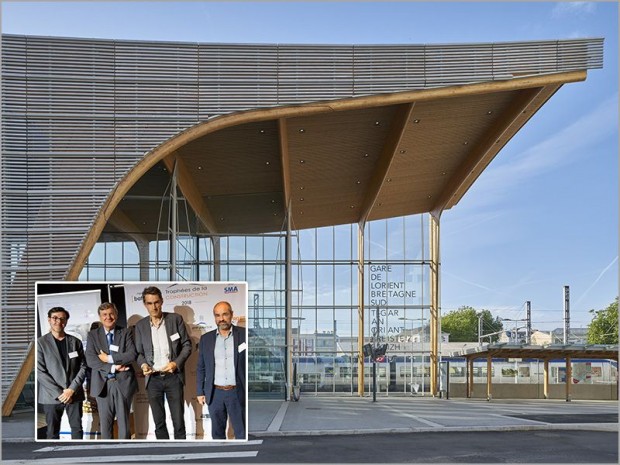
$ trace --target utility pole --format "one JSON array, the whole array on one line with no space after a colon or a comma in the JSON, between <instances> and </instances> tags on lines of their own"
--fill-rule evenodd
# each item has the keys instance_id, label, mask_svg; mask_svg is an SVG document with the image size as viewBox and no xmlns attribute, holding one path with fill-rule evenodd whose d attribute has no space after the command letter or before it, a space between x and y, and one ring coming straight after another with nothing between
<instances>
[{"instance_id":1,"label":"utility pole","mask_svg":"<svg viewBox=\"0 0 620 465\"><path fill-rule=\"evenodd\" d=\"M564 325L563 344L566 345L568 344L568 340L570 324L570 295L569 286L565 285L563 289L564 289Z\"/></svg>"},{"instance_id":2,"label":"utility pole","mask_svg":"<svg viewBox=\"0 0 620 465\"><path fill-rule=\"evenodd\" d=\"M532 333L531 320L531 303L530 301L526 301L526 309L527 329L527 338L526 340L528 345L531 345L531 337Z\"/></svg>"}]
</instances>

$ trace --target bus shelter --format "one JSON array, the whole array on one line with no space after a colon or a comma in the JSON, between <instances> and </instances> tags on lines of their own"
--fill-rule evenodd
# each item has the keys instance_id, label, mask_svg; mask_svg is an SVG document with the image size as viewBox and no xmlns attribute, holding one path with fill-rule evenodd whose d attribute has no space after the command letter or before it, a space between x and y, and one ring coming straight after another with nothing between
<instances>
[{"instance_id":1,"label":"bus shelter","mask_svg":"<svg viewBox=\"0 0 620 465\"><path fill-rule=\"evenodd\" d=\"M549 400L549 364L550 360L564 359L566 368L565 385L565 397L567 402L571 401L572 369L572 359L608 359L618 361L618 345L552 344L542 346L536 345L501 343L496 343L467 350L452 355L464 357L466 361L466 397L470 399L473 395L474 377L473 363L477 359L485 358L487 362L487 377L486 384L487 400L492 400L492 367L493 359L526 358L544 360L544 398Z\"/></svg>"}]
</instances>

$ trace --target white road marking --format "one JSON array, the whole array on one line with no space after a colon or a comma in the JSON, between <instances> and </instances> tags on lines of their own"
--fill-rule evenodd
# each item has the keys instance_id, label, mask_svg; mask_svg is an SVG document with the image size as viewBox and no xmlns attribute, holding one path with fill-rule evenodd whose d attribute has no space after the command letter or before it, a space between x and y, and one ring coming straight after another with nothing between
<instances>
[{"instance_id":1,"label":"white road marking","mask_svg":"<svg viewBox=\"0 0 620 465\"><path fill-rule=\"evenodd\" d=\"M29 460L3 460L2 465L9 465L30 464L34 462L38 465L43 464L56 464L60 463L65 464L102 463L127 462L137 462L141 463L160 462L171 463L177 461L184 460L223 459L253 457L257 456L258 451L233 451L229 452L197 453L162 455L132 455L112 456L74 457L64 457Z\"/></svg>"},{"instance_id":2,"label":"white road marking","mask_svg":"<svg viewBox=\"0 0 620 465\"><path fill-rule=\"evenodd\" d=\"M89 444L65 446L52 446L34 450L33 452L40 452L71 451L82 450L86 448L89 450L108 449L114 448L114 450L125 448L135 449L140 448L172 448L205 447L243 446L253 446L262 444L264 440L250 440L243 442L239 441L231 442L193 442L182 443L176 442L172 443L155 443L151 442L145 443L124 443L113 442L98 444L87 443Z\"/></svg>"},{"instance_id":3,"label":"white road marking","mask_svg":"<svg viewBox=\"0 0 620 465\"><path fill-rule=\"evenodd\" d=\"M267 429L268 432L272 432L279 431L284 419L288 406L290 402L282 402L282 403L279 409L271 423Z\"/></svg>"}]
</instances>

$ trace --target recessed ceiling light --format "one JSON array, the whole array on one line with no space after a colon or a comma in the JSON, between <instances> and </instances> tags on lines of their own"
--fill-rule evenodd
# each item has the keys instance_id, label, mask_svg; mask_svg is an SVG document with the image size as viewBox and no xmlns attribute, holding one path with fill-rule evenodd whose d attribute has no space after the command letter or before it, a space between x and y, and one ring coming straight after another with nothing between
<instances>
[{"instance_id":1,"label":"recessed ceiling light","mask_svg":"<svg viewBox=\"0 0 620 465\"><path fill-rule=\"evenodd\" d=\"M220 217L220 219L219 217L220 221L224 221L224 217Z\"/></svg>"},{"instance_id":2,"label":"recessed ceiling light","mask_svg":"<svg viewBox=\"0 0 620 465\"><path fill-rule=\"evenodd\" d=\"M261 134L264 134L265 132L264 128L263 130L262 128L260 131Z\"/></svg>"},{"instance_id":3,"label":"recessed ceiling light","mask_svg":"<svg viewBox=\"0 0 620 465\"><path fill-rule=\"evenodd\" d=\"M300 201L304 201L304 200L303 196L301 199L300 197Z\"/></svg>"},{"instance_id":4,"label":"recessed ceiling light","mask_svg":"<svg viewBox=\"0 0 620 465\"><path fill-rule=\"evenodd\" d=\"M300 190L304 190L305 189L304 186L300 186L299 188Z\"/></svg>"},{"instance_id":5,"label":"recessed ceiling light","mask_svg":"<svg viewBox=\"0 0 620 465\"><path fill-rule=\"evenodd\" d=\"M305 163L305 160L300 160L300 163L303 164Z\"/></svg>"},{"instance_id":6,"label":"recessed ceiling light","mask_svg":"<svg viewBox=\"0 0 620 465\"><path fill-rule=\"evenodd\" d=\"M268 161L265 162L266 165L270 165L270 162Z\"/></svg>"},{"instance_id":7,"label":"recessed ceiling light","mask_svg":"<svg viewBox=\"0 0 620 465\"><path fill-rule=\"evenodd\" d=\"M356 207L354 205L350 205L350 209L354 209Z\"/></svg>"},{"instance_id":8,"label":"recessed ceiling light","mask_svg":"<svg viewBox=\"0 0 620 465\"><path fill-rule=\"evenodd\" d=\"M302 128L300 129L299 130L300 133L304 133L305 131L306 130Z\"/></svg>"},{"instance_id":9,"label":"recessed ceiling light","mask_svg":"<svg viewBox=\"0 0 620 465\"><path fill-rule=\"evenodd\" d=\"M416 124L420 123L420 119L415 119L414 118L413 123Z\"/></svg>"},{"instance_id":10,"label":"recessed ceiling light","mask_svg":"<svg viewBox=\"0 0 620 465\"><path fill-rule=\"evenodd\" d=\"M406 153L406 150L400 150L401 155L402 154Z\"/></svg>"},{"instance_id":11,"label":"recessed ceiling light","mask_svg":"<svg viewBox=\"0 0 620 465\"><path fill-rule=\"evenodd\" d=\"M392 178L388 178L387 181L387 182L391 182L392 180Z\"/></svg>"},{"instance_id":12,"label":"recessed ceiling light","mask_svg":"<svg viewBox=\"0 0 620 465\"><path fill-rule=\"evenodd\" d=\"M362 156L365 158L366 158L370 155L367 153L366 153Z\"/></svg>"},{"instance_id":13,"label":"recessed ceiling light","mask_svg":"<svg viewBox=\"0 0 620 465\"><path fill-rule=\"evenodd\" d=\"M275 212L274 211L273 216L278 216L277 212Z\"/></svg>"},{"instance_id":14,"label":"recessed ceiling light","mask_svg":"<svg viewBox=\"0 0 620 465\"><path fill-rule=\"evenodd\" d=\"M430 199L431 199L432 195L428 195L427 198Z\"/></svg>"},{"instance_id":15,"label":"recessed ceiling light","mask_svg":"<svg viewBox=\"0 0 620 465\"><path fill-rule=\"evenodd\" d=\"M468 141L464 141L466 142L463 142L463 145L468 145Z\"/></svg>"},{"instance_id":16,"label":"recessed ceiling light","mask_svg":"<svg viewBox=\"0 0 620 465\"><path fill-rule=\"evenodd\" d=\"M380 121L375 121L375 126L380 126L381 122L380 124Z\"/></svg>"},{"instance_id":17,"label":"recessed ceiling light","mask_svg":"<svg viewBox=\"0 0 620 465\"><path fill-rule=\"evenodd\" d=\"M446 175L446 172L444 171L440 174L445 175Z\"/></svg>"},{"instance_id":18,"label":"recessed ceiling light","mask_svg":"<svg viewBox=\"0 0 620 465\"><path fill-rule=\"evenodd\" d=\"M487 111L487 115L491 115L493 112L494 111L491 110Z\"/></svg>"},{"instance_id":19,"label":"recessed ceiling light","mask_svg":"<svg viewBox=\"0 0 620 465\"><path fill-rule=\"evenodd\" d=\"M271 201L272 204L276 202L275 201L273 198Z\"/></svg>"},{"instance_id":20,"label":"recessed ceiling light","mask_svg":"<svg viewBox=\"0 0 620 465\"><path fill-rule=\"evenodd\" d=\"M357 185L361 184L361 182L362 181L358 180L356 182Z\"/></svg>"},{"instance_id":21,"label":"recessed ceiling light","mask_svg":"<svg viewBox=\"0 0 620 465\"><path fill-rule=\"evenodd\" d=\"M202 166L198 166L197 168L198 170L202 170L204 168Z\"/></svg>"}]
</instances>

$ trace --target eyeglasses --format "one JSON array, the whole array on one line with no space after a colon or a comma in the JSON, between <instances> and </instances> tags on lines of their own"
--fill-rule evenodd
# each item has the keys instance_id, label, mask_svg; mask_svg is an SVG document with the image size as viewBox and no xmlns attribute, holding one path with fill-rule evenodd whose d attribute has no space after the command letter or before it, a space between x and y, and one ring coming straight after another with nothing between
<instances>
[{"instance_id":1,"label":"eyeglasses","mask_svg":"<svg viewBox=\"0 0 620 465\"><path fill-rule=\"evenodd\" d=\"M68 321L67 320L67 318L63 317L59 317L53 316L52 315L51 320L55 321L64 322Z\"/></svg>"}]
</instances>

